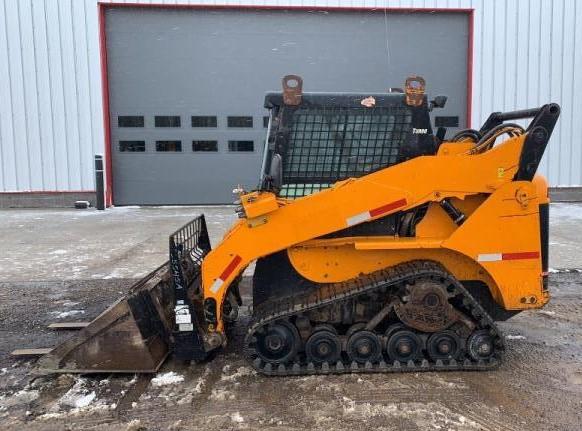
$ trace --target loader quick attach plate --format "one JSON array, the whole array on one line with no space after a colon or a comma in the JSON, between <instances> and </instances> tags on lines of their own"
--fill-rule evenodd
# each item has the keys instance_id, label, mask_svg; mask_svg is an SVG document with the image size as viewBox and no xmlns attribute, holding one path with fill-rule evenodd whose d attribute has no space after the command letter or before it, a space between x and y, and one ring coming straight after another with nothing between
<instances>
[{"instance_id":1,"label":"loader quick attach plate","mask_svg":"<svg viewBox=\"0 0 582 431\"><path fill-rule=\"evenodd\" d=\"M273 153L282 157L282 185L279 195L286 198L298 198L331 186L335 182L349 178L359 177L417 156L436 153L436 146L431 129L426 96L418 106L408 106L403 93L383 94L303 93L298 105L286 105L282 93L268 93L264 104L271 112L271 125L268 138L269 144L263 172L268 174Z\"/></svg>"},{"instance_id":2,"label":"loader quick attach plate","mask_svg":"<svg viewBox=\"0 0 582 431\"><path fill-rule=\"evenodd\" d=\"M169 239L170 262L174 291L174 306L175 324L172 336L172 344L174 356L182 360L191 360L200 361L206 358L201 328L198 322L203 320L203 306L199 300L195 305L191 298L195 296L201 298L201 267L203 259L211 249L209 238L204 216L201 215L172 234Z\"/></svg>"},{"instance_id":3,"label":"loader quick attach plate","mask_svg":"<svg viewBox=\"0 0 582 431\"><path fill-rule=\"evenodd\" d=\"M204 256L211 250L204 216L201 215L174 233L170 238L171 259L134 284L126 295L117 301L71 338L56 347L39 359L36 370L42 373L64 372L69 373L155 373L173 350L184 355L185 349L191 357L194 350L200 355L204 354L200 340L194 308L189 298L200 284L200 266ZM177 331L175 313L177 300L184 300L192 312L192 326L189 331Z\"/></svg>"}]
</instances>

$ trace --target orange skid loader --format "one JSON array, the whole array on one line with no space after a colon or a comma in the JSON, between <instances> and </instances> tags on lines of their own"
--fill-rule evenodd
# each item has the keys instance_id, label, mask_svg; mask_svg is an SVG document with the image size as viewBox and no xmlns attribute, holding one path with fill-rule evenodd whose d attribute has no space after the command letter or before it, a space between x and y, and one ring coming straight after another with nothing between
<instances>
[{"instance_id":1,"label":"orange skid loader","mask_svg":"<svg viewBox=\"0 0 582 431\"><path fill-rule=\"evenodd\" d=\"M228 342L225 327L235 321L241 301L238 287L244 268L256 261L252 284L253 306L243 352L253 368L266 375L443 370L488 370L501 364L504 342L496 323L526 309L543 307L549 300L547 281L549 200L546 181L536 171L560 113L557 103L522 111L491 114L480 130L466 129L445 140L445 129L432 130L429 111L445 106L446 96L428 102L422 77L409 77L404 90L383 94L352 94L304 93L300 76L285 76L282 92L266 94L265 105L271 112L260 185L252 192L237 190L239 219L212 250L202 215L170 236L170 261L133 286L130 292L73 337L39 359L40 370L62 372L155 372L169 353L181 359L200 361ZM530 119L527 129L509 121Z\"/></svg>"}]
</instances>

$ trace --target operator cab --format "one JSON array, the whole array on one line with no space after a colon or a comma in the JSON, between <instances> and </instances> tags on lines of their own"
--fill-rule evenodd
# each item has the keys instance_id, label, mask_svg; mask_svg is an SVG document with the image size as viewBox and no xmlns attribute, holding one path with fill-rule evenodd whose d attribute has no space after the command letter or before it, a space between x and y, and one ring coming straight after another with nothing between
<instances>
[{"instance_id":1,"label":"operator cab","mask_svg":"<svg viewBox=\"0 0 582 431\"><path fill-rule=\"evenodd\" d=\"M302 91L303 81L298 75L288 75L283 78L283 91L268 93L265 98L265 107L271 110L261 176L261 190L271 191L284 198L298 198L329 187L338 181L367 175L373 172L419 156L436 154L440 140L433 135L429 114L434 107L444 107L446 96L438 96L429 103L425 94L425 80L416 76L407 78L405 90L391 89L391 93L373 94L335 93L306 93Z\"/></svg>"}]
</instances>

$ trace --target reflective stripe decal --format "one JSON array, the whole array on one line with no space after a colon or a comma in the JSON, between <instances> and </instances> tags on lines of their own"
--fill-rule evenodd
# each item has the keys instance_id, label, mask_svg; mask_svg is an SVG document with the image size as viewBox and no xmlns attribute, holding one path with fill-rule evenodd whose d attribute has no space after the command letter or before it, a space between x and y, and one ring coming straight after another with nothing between
<instances>
[{"instance_id":1,"label":"reflective stripe decal","mask_svg":"<svg viewBox=\"0 0 582 431\"><path fill-rule=\"evenodd\" d=\"M239 255L235 255L235 256L230 263L224 270L220 276L218 277L223 280L223 281L227 279L234 270L242 260L242 259Z\"/></svg>"},{"instance_id":2,"label":"reflective stripe decal","mask_svg":"<svg viewBox=\"0 0 582 431\"><path fill-rule=\"evenodd\" d=\"M479 254L477 260L480 262L486 262L501 261L502 259L502 254L500 253L493 253L491 254Z\"/></svg>"},{"instance_id":3,"label":"reflective stripe decal","mask_svg":"<svg viewBox=\"0 0 582 431\"><path fill-rule=\"evenodd\" d=\"M536 259L540 257L540 253L536 251L532 252L525 252L507 253L503 253L502 258L504 260L510 260L531 259Z\"/></svg>"},{"instance_id":4,"label":"reflective stripe decal","mask_svg":"<svg viewBox=\"0 0 582 431\"><path fill-rule=\"evenodd\" d=\"M407 202L405 198L395 201L368 211L363 212L347 218L346 223L348 227L370 220L370 219L390 212L393 210L407 205Z\"/></svg>"},{"instance_id":5,"label":"reflective stripe decal","mask_svg":"<svg viewBox=\"0 0 582 431\"><path fill-rule=\"evenodd\" d=\"M216 292L221 288L224 283L224 281L220 279L216 279L212 285L211 287L211 291L214 293L218 293Z\"/></svg>"},{"instance_id":6,"label":"reflective stripe decal","mask_svg":"<svg viewBox=\"0 0 582 431\"><path fill-rule=\"evenodd\" d=\"M537 251L530 252L523 252L503 253L499 253L479 254L477 257L477 261L482 262L490 262L506 260L517 260L532 259L536 259L540 257L540 253Z\"/></svg>"},{"instance_id":7,"label":"reflective stripe decal","mask_svg":"<svg viewBox=\"0 0 582 431\"><path fill-rule=\"evenodd\" d=\"M366 221L370 219L371 217L369 212L365 212L350 217L346 219L347 226L352 226Z\"/></svg>"},{"instance_id":8,"label":"reflective stripe decal","mask_svg":"<svg viewBox=\"0 0 582 431\"><path fill-rule=\"evenodd\" d=\"M397 208L408 205L407 204L407 202L405 198L399 200L382 206L371 210L369 211L372 218L389 212Z\"/></svg>"},{"instance_id":9,"label":"reflective stripe decal","mask_svg":"<svg viewBox=\"0 0 582 431\"><path fill-rule=\"evenodd\" d=\"M217 293L223 285L225 281L232 273L240 263L242 259L239 255L235 255L235 256L229 264L223 271L219 277L213 283L210 289L213 293Z\"/></svg>"}]
</instances>

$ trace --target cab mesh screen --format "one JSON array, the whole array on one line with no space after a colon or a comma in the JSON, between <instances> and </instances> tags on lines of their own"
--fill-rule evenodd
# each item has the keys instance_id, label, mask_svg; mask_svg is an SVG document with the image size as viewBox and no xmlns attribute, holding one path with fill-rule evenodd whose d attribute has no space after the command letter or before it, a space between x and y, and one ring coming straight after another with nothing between
<instances>
[{"instance_id":1,"label":"cab mesh screen","mask_svg":"<svg viewBox=\"0 0 582 431\"><path fill-rule=\"evenodd\" d=\"M337 181L352 177L359 177L396 163L400 149L405 143L412 119L409 109L405 106L369 108L325 107L309 107L296 109L290 117L288 140L283 158L283 186L279 195L288 198L295 198L307 195L328 187Z\"/></svg>"}]
</instances>

